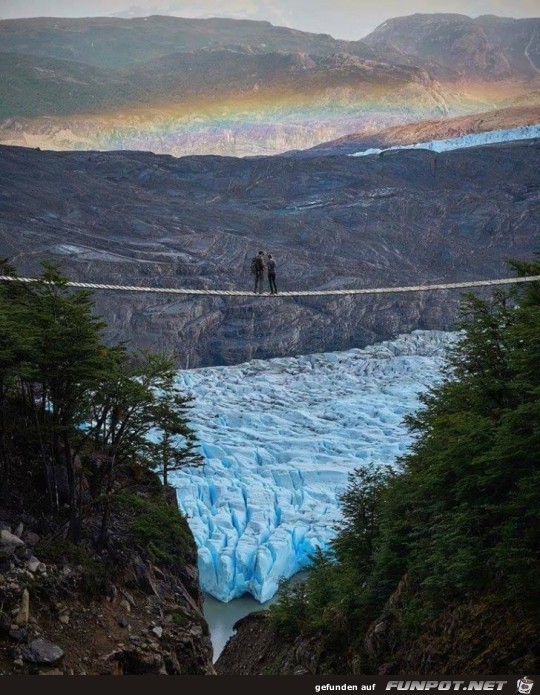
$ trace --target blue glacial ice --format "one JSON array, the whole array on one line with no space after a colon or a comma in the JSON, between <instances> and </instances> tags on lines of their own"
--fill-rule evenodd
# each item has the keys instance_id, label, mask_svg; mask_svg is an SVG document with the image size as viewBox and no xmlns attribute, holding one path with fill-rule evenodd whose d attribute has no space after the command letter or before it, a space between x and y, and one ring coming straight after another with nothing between
<instances>
[{"instance_id":1,"label":"blue glacial ice","mask_svg":"<svg viewBox=\"0 0 540 695\"><path fill-rule=\"evenodd\" d=\"M186 513L198 547L201 588L223 602L248 593L263 603L275 595L280 577L289 577L307 566L314 549L327 547L340 516L338 495L346 488L349 472L366 465L393 464L406 450L412 439L403 424L403 417L418 407L418 394L440 379L446 348L457 339L455 334L432 331L419 331L361 349L263 361L256 360L235 366L179 371L177 385L196 399L189 418L199 438L205 465L174 474L180 508Z\"/></svg>"},{"instance_id":2,"label":"blue glacial ice","mask_svg":"<svg viewBox=\"0 0 540 695\"><path fill-rule=\"evenodd\" d=\"M349 155L353 157L367 156L384 152L399 150L426 149L440 153L453 150L483 145L499 143L520 140L540 138L540 125L537 124L509 129L504 129L464 135L459 137L423 142L407 145L397 145L384 149L374 148L370 148Z\"/></svg>"}]
</instances>

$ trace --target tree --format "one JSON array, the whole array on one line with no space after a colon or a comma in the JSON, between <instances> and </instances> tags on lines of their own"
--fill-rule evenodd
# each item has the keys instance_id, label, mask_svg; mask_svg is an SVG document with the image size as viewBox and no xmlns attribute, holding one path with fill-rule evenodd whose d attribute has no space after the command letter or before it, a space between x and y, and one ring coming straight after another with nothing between
<instances>
[{"instance_id":1,"label":"tree","mask_svg":"<svg viewBox=\"0 0 540 695\"><path fill-rule=\"evenodd\" d=\"M105 377L109 363L107 348L102 345L101 335L106 323L93 316L90 295L87 291L73 291L66 287L67 280L52 265L46 265L41 282L33 287L27 298L27 309L34 333L31 357L31 368L25 384L28 394L28 404L33 410L46 455L44 463L51 497L54 505L58 504L55 470L56 466L65 467L69 487L70 535L75 541L80 533L81 503L80 499L81 469L78 459L78 450L74 443L78 429L84 426L95 385Z\"/></svg>"},{"instance_id":2,"label":"tree","mask_svg":"<svg viewBox=\"0 0 540 695\"><path fill-rule=\"evenodd\" d=\"M69 505L74 516L77 508L78 471L71 444L71 433L82 421L85 399L104 368L100 346L100 336L104 323L92 316L92 308L88 293L71 291L66 288L66 280L51 266L46 266L40 282L28 287L15 283L2 287L0 293L0 322L3 327L0 350L0 407L3 421L1 446L5 472L19 455L28 456L28 448L41 462L51 507L57 511L59 507L59 493L56 473L59 466L66 470L69 487ZM72 530L76 535L76 517L72 516ZM8 452L7 440L12 450Z\"/></svg>"},{"instance_id":3,"label":"tree","mask_svg":"<svg viewBox=\"0 0 540 695\"><path fill-rule=\"evenodd\" d=\"M123 345L106 346L101 338L105 323L94 315L90 294L67 288L67 280L54 266L46 265L40 281L31 285L13 283L0 285L0 493L13 494L13 486L8 484L9 477L25 479L26 484L44 488L50 511L60 518L69 509L68 537L74 541L79 541L86 509L101 505L103 511L99 543L104 544L107 539L110 505L115 482L124 465L159 466L166 480L170 471L199 460L195 450L195 437L187 422L188 400L174 389L174 362L163 356L149 354L134 358ZM1 272L12 275L15 271L4 262Z\"/></svg>"},{"instance_id":4,"label":"tree","mask_svg":"<svg viewBox=\"0 0 540 695\"><path fill-rule=\"evenodd\" d=\"M128 356L120 349L115 354L106 377L93 395L92 413L84 437L94 439L94 448L101 448L106 457L104 508L100 536L100 544L105 544L109 519L111 495L117 468L128 462L135 462L163 472L164 484L168 484L168 473L185 465L197 465L202 459L195 451L196 440L193 430L189 427L186 415L189 399L176 392L174 384L175 368L173 360L163 355L143 354L137 359Z\"/></svg>"},{"instance_id":5,"label":"tree","mask_svg":"<svg viewBox=\"0 0 540 695\"><path fill-rule=\"evenodd\" d=\"M422 407L406 421L416 437L396 474L386 477L367 471L355 475L342 499L344 519L331 546L332 554L317 561L300 593L287 597L287 605L293 605L295 625L307 632L315 626L331 644L362 650L362 640L371 621L381 614L388 599L401 586L399 598L389 609L402 629L419 629L440 616L452 605L463 605L482 596L511 607L517 617L537 608L540 584L540 281L517 286L509 293L495 292L489 300L471 296L464 297L461 325L463 335L449 355L446 379L421 397ZM540 275L540 263L513 263L519 275ZM293 624L287 624L285 611L278 606L276 624L290 635L298 634ZM336 640L337 628L346 639Z\"/></svg>"},{"instance_id":6,"label":"tree","mask_svg":"<svg viewBox=\"0 0 540 695\"><path fill-rule=\"evenodd\" d=\"M452 378L423 398L425 408L408 421L419 437L404 460L405 471L411 483L408 489L408 509L414 521L415 540L410 545L409 569L423 584L434 603L490 586L507 597L524 601L540 589L537 577L540 541L539 516L540 501L538 483L540 457L539 378L540 291L537 283L530 283L507 294L498 292L489 300L466 298L463 324L464 335L451 357ZM520 273L539 274L540 264L516 264ZM526 555L527 563L518 560Z\"/></svg>"},{"instance_id":7,"label":"tree","mask_svg":"<svg viewBox=\"0 0 540 695\"><path fill-rule=\"evenodd\" d=\"M152 415L155 427L146 446L146 455L150 468L160 473L162 477L164 485L168 486L170 473L177 471L186 466L197 466L202 464L203 459L195 448L197 443L195 435L188 423L186 412L192 400L173 391L174 386L171 382L161 394L154 407Z\"/></svg>"}]
</instances>

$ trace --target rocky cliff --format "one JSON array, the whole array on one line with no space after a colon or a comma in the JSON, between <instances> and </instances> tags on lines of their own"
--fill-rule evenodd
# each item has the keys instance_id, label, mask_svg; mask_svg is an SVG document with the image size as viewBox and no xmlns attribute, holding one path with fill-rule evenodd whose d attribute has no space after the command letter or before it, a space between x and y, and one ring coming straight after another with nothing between
<instances>
[{"instance_id":1,"label":"rocky cliff","mask_svg":"<svg viewBox=\"0 0 540 695\"><path fill-rule=\"evenodd\" d=\"M207 625L202 614L202 595L198 586L195 543L185 520L175 508L170 511L178 516L184 532L169 548L176 557L156 559L152 546L133 535L129 513L119 502L128 489L147 510L147 520L164 494L155 477L137 481L126 479L117 491L118 499L112 521L110 541L106 550L98 552L91 543L72 544L62 540L65 529L55 527L52 517L34 515L32 503L14 504L15 499L22 503L29 490L12 496L10 506L0 504L0 674L87 675L204 675L213 673L211 645ZM166 497L167 505L177 506L174 492ZM86 531L91 532L94 520L90 517Z\"/></svg>"},{"instance_id":2,"label":"rocky cliff","mask_svg":"<svg viewBox=\"0 0 540 695\"><path fill-rule=\"evenodd\" d=\"M251 675L362 674L424 676L432 674L507 673L520 674L537 670L540 646L533 617L517 613L513 608L502 606L495 596L485 595L460 605L449 605L441 616L416 636L405 636L406 629L402 610L407 601L414 600L414 590L405 577L387 603L380 617L375 620L363 636L359 650L347 658L328 647L321 635L286 637L276 631L266 613L252 613L235 624L236 633L228 642L216 663L216 669L219 675Z\"/></svg>"},{"instance_id":3,"label":"rocky cliff","mask_svg":"<svg viewBox=\"0 0 540 695\"><path fill-rule=\"evenodd\" d=\"M13 259L22 274L35 274L43 257L57 261L74 279L140 285L251 290L250 259L261 248L274 254L278 262L278 286L280 290L370 287L502 277L508 275L507 258L530 258L538 239L540 143L526 141L438 154L421 150L358 158L344 156L241 159L198 157L178 159L141 153L50 153L4 146L0 159L0 190L3 214L0 223L0 254ZM249 359L357 347L419 328L449 329L455 317L460 294L447 292L381 296L286 299L171 297L98 291L95 297L113 340L129 340L135 347L174 351L181 366L234 363Z\"/></svg>"}]
</instances>

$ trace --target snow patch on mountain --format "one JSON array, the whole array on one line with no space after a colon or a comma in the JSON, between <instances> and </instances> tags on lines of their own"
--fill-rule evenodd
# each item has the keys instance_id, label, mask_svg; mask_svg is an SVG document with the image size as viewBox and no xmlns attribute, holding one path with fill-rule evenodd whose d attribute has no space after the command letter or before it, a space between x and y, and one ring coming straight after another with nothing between
<instances>
[{"instance_id":1,"label":"snow patch on mountain","mask_svg":"<svg viewBox=\"0 0 540 695\"><path fill-rule=\"evenodd\" d=\"M275 594L280 577L289 577L308 565L313 551L327 547L340 516L338 495L346 488L349 473L362 466L393 464L406 450L412 440L403 423L403 417L418 407L418 394L440 379L445 350L456 340L456 334L433 331L419 331L361 349L263 361L258 359L240 365L179 371L176 384L196 399L189 418L199 438L205 465L174 474L180 508L186 513L198 547L201 588L223 602L248 593L263 603Z\"/></svg>"},{"instance_id":2,"label":"snow patch on mountain","mask_svg":"<svg viewBox=\"0 0 540 695\"><path fill-rule=\"evenodd\" d=\"M464 135L458 137L417 143L409 145L398 145L383 149L375 148L370 148L348 155L354 157L360 157L398 150L425 149L440 153L452 150L519 140L532 139L540 137L540 125L537 124L509 129L504 129Z\"/></svg>"}]
</instances>

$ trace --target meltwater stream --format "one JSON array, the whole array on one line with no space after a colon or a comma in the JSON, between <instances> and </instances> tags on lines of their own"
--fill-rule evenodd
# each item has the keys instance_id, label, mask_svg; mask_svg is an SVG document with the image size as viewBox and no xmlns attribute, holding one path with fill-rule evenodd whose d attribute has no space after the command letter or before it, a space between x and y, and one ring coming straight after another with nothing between
<instances>
[{"instance_id":1,"label":"meltwater stream","mask_svg":"<svg viewBox=\"0 0 540 695\"><path fill-rule=\"evenodd\" d=\"M278 600L280 594L275 594L273 598L262 604L251 596L247 595L233 600L227 603L219 601L208 594L204 594L204 601L203 612L209 627L213 650L213 661L217 661L228 640L235 633L234 626L237 621L251 613L266 610ZM305 580L307 572L300 572L290 580L289 584Z\"/></svg>"},{"instance_id":2,"label":"meltwater stream","mask_svg":"<svg viewBox=\"0 0 540 695\"><path fill-rule=\"evenodd\" d=\"M406 451L412 439L402 420L419 406L418 395L440 379L445 352L458 335L435 331L418 331L362 349L250 362L234 366L181 371L177 375L178 386L195 398L190 420L197 433L205 461L202 467L180 471L174 478L180 506L187 516L198 547L201 588L224 603L249 594L262 603L274 596L280 577L290 577L307 566L315 549L327 547L339 518L339 495L346 487L349 473L362 466L395 465L396 459ZM218 607L221 616L228 615L228 609ZM230 606L231 617L237 608Z\"/></svg>"},{"instance_id":3,"label":"meltwater stream","mask_svg":"<svg viewBox=\"0 0 540 695\"><path fill-rule=\"evenodd\" d=\"M221 602L206 593L204 599L204 615L209 627L213 648L213 658L214 662L218 659L225 645L234 632L234 626L237 621L249 614L258 611L264 610L270 606L274 599L264 604L260 603L251 596L246 596L235 599L228 603Z\"/></svg>"}]
</instances>

